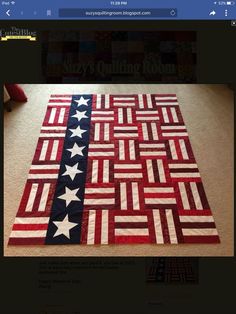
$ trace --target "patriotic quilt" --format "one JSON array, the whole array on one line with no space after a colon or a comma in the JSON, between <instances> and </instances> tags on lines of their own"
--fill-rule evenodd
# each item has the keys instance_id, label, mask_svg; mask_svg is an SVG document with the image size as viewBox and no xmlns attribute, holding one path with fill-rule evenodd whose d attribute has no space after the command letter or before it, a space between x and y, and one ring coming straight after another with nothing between
<instances>
[{"instance_id":1,"label":"patriotic quilt","mask_svg":"<svg viewBox=\"0 0 236 314\"><path fill-rule=\"evenodd\" d=\"M9 240L9 245L27 245L80 244L90 245L103 244L136 244L140 243L163 244L194 243L219 243L219 237L204 189L199 171L175 94L151 94L111 95L105 94L87 95L51 95L24 191Z\"/></svg>"}]
</instances>

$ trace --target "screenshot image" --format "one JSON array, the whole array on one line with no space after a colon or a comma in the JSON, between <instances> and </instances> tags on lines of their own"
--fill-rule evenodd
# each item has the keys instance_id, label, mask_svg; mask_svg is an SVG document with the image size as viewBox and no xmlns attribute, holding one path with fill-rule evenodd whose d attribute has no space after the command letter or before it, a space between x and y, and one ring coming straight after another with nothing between
<instances>
[{"instance_id":1,"label":"screenshot image","mask_svg":"<svg viewBox=\"0 0 236 314\"><path fill-rule=\"evenodd\" d=\"M0 87L2 103L1 118L1 168L2 172L1 197L1 227L2 232L1 269L4 296L2 304L4 314L55 314L120 313L139 314L170 313L176 311L198 313L233 313L235 282L234 231L234 110L236 86L236 1L159 0L155 1L63 0L42 2L14 1L0 1ZM14 303L7 300L9 295L14 296Z\"/></svg>"}]
</instances>

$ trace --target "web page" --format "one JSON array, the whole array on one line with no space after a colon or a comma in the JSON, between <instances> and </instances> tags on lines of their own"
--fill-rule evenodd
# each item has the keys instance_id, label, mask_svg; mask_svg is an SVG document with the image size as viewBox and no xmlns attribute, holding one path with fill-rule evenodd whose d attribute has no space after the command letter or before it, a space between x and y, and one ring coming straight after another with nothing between
<instances>
[{"instance_id":1,"label":"web page","mask_svg":"<svg viewBox=\"0 0 236 314\"><path fill-rule=\"evenodd\" d=\"M151 313L169 313L176 311L183 313L234 313L235 269L234 246L234 119L236 52L236 1L159 0L155 1L63 0L35 1L0 1L0 52L2 112L1 150L2 190L2 234L1 274L3 291L1 312L5 314L24 314Z\"/></svg>"}]
</instances>

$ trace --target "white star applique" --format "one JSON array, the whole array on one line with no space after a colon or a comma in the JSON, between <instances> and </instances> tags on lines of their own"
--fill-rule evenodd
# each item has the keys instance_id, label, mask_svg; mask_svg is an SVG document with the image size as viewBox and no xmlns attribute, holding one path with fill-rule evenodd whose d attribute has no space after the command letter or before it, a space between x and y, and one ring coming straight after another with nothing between
<instances>
[{"instance_id":1,"label":"white star applique","mask_svg":"<svg viewBox=\"0 0 236 314\"><path fill-rule=\"evenodd\" d=\"M86 111L81 112L77 110L76 109L76 114L72 116L70 116L78 119L78 121L79 121L84 118L88 118L88 116L86 116Z\"/></svg>"},{"instance_id":2,"label":"white star applique","mask_svg":"<svg viewBox=\"0 0 236 314\"><path fill-rule=\"evenodd\" d=\"M88 131L86 130L84 130L79 127L81 126L79 126L75 129L69 129L72 133L73 134L69 137L73 137L77 136L81 138L82 138L82 134Z\"/></svg>"},{"instance_id":3,"label":"white star applique","mask_svg":"<svg viewBox=\"0 0 236 314\"><path fill-rule=\"evenodd\" d=\"M73 201L81 201L76 195L79 190L79 188L72 190L68 189L70 188L65 187L65 194L60 195L58 198L66 201L66 206L67 206Z\"/></svg>"},{"instance_id":4,"label":"white star applique","mask_svg":"<svg viewBox=\"0 0 236 314\"><path fill-rule=\"evenodd\" d=\"M68 214L67 214L64 219L63 221L53 221L53 223L57 226L57 230L53 237L60 236L58 235L63 235L70 239L70 230L79 224L71 222L68 219Z\"/></svg>"},{"instance_id":5,"label":"white star applique","mask_svg":"<svg viewBox=\"0 0 236 314\"><path fill-rule=\"evenodd\" d=\"M75 142L74 145L72 148L68 149L67 150L71 152L71 158L75 156L76 155L84 156L82 152L82 150L87 146L83 146L79 147Z\"/></svg>"},{"instance_id":6,"label":"white star applique","mask_svg":"<svg viewBox=\"0 0 236 314\"><path fill-rule=\"evenodd\" d=\"M78 167L78 163L77 163L73 166L65 165L66 169L66 171L61 175L64 176L69 175L72 180L74 180L74 179L76 175L76 174L83 173L83 171L79 170Z\"/></svg>"},{"instance_id":7,"label":"white star applique","mask_svg":"<svg viewBox=\"0 0 236 314\"><path fill-rule=\"evenodd\" d=\"M75 102L76 102L78 107L83 105L88 106L88 103L89 99L84 99L82 95L82 98L81 96L79 100L75 100Z\"/></svg>"}]
</instances>

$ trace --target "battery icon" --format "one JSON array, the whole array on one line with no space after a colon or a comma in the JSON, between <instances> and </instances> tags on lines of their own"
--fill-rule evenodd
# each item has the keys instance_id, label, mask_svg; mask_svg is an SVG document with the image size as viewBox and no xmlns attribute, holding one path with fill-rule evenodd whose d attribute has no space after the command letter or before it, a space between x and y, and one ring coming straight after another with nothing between
<instances>
[{"instance_id":1,"label":"battery icon","mask_svg":"<svg viewBox=\"0 0 236 314\"><path fill-rule=\"evenodd\" d=\"M227 1L226 4L229 5L234 5L236 3L233 1Z\"/></svg>"}]
</instances>

